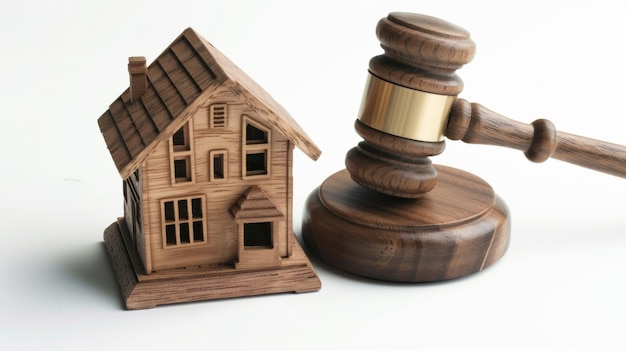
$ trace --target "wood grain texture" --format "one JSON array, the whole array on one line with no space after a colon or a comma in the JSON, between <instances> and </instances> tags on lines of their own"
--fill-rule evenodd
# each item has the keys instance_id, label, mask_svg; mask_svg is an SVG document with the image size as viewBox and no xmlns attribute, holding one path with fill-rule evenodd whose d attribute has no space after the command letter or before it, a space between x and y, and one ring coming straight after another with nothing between
<instances>
[{"instance_id":1,"label":"wood grain texture","mask_svg":"<svg viewBox=\"0 0 626 351\"><path fill-rule=\"evenodd\" d=\"M401 199L374 192L353 182L345 170L332 175L310 195L306 203L303 219L303 238L308 247L326 263L349 272L374 279L402 282L422 282L452 279L480 271L494 263L506 252L509 243L510 227L508 208L487 183L472 174L449 167L436 166L439 174L439 183L431 192L419 199Z\"/></svg>"},{"instance_id":2,"label":"wood grain texture","mask_svg":"<svg viewBox=\"0 0 626 351\"><path fill-rule=\"evenodd\" d=\"M470 143L493 145L507 147L523 151L529 160L536 162L542 162L551 157L580 166L621 177L626 177L626 146L611 143L557 131L550 121L543 119L537 120L530 124L515 121L488 109L478 103L470 103L463 99L457 99L451 110L446 135L451 140L461 140Z\"/></svg>"},{"instance_id":3,"label":"wood grain texture","mask_svg":"<svg viewBox=\"0 0 626 351\"><path fill-rule=\"evenodd\" d=\"M433 94L452 96L458 95L463 90L463 82L454 71L473 59L475 46L466 30L451 23L429 16L398 12L393 12L378 22L376 34L385 53L370 59L369 70L372 75L394 85ZM357 183L376 191L402 198L419 198L433 189L437 181L437 173L428 157L441 153L445 147L444 142L428 142L406 138L382 132L365 123L357 121L354 128L365 141L349 151L346 157L346 168ZM407 110L400 109L403 116L411 113ZM447 113L440 111L439 115L443 118L447 117ZM442 120L440 124L433 124L444 126L446 120ZM392 94L387 91L381 91L380 94Z\"/></svg>"},{"instance_id":4,"label":"wood grain texture","mask_svg":"<svg viewBox=\"0 0 626 351\"><path fill-rule=\"evenodd\" d=\"M472 59L475 52L475 45L470 38L470 34L464 29L452 23L430 16L410 13L392 12L378 22L376 34L386 54L395 60L427 71L440 72L446 74L454 72Z\"/></svg>"},{"instance_id":5,"label":"wood grain texture","mask_svg":"<svg viewBox=\"0 0 626 351\"><path fill-rule=\"evenodd\" d=\"M369 72L377 77L389 82L408 88L431 93L443 95L455 96L462 92L464 86L461 78L456 74L452 74L444 75L422 70L394 60L386 55L378 55L369 60Z\"/></svg>"},{"instance_id":6,"label":"wood grain texture","mask_svg":"<svg viewBox=\"0 0 626 351\"><path fill-rule=\"evenodd\" d=\"M132 99L130 89L125 90L98 120L107 146L122 178L128 181L136 171L141 173L141 186L129 187L134 189L134 201L126 200L125 211L128 226L147 273L205 264L230 263L239 260L241 264L239 229L228 210L246 190L253 186L258 186L271 195L275 211L281 212L280 221L273 215L263 219L272 221L274 261L290 256L289 233L293 228L291 215L292 195L292 156L294 145L300 147L309 157L318 158L320 151L283 107L225 56L189 27L177 38L147 67L142 57L140 70L130 65L131 77L136 72L145 73L146 91ZM166 226L163 216L164 202L177 202L181 197L191 204L191 197L203 201L201 221ZM168 244L166 230L199 223L202 239L194 240L184 247L180 245L180 241L188 241L171 232ZM256 124L268 133L267 143L248 145L244 142L246 126L244 121ZM264 154L265 174L247 174L246 155L250 150ZM173 134L183 127L188 144L175 151L171 141ZM217 128L209 123L211 107L223 106L222 122ZM221 179L214 179L215 153L223 154ZM185 168L184 176L175 176L175 161L182 161ZM255 259L252 253L246 252L252 263Z\"/></svg>"},{"instance_id":7,"label":"wood grain texture","mask_svg":"<svg viewBox=\"0 0 626 351\"><path fill-rule=\"evenodd\" d=\"M293 144L285 137L275 130L269 130L271 137L271 157L268 165L269 175L256 177L244 177L241 154L242 144L243 116L254 117L257 122L262 120L244 104L240 102L226 89L218 89L219 94L212 97L211 101L228 104L229 117L224 128L209 128L207 112L200 110L189 119L189 129L193 131L193 146L195 169L193 182L172 185L170 178L170 160L169 141L165 141L156 146L142 167L142 176L145 180L143 188L142 202L146 239L146 255L151 259L145 263L153 271L205 264L232 262L238 259L237 255L239 248L238 227L229 209L240 200L242 195L252 187L261 187L268 195L275 206L274 210L284 214L284 219L276 222L274 228L278 236L275 241L278 256L288 256L288 233L293 227L290 211L292 192L291 180ZM188 248L166 248L163 242L162 200L190 196L205 196L207 205L205 211L207 220L206 245L193 245ZM215 182L210 179L209 154L216 147L229 154L224 165L229 177Z\"/></svg>"},{"instance_id":8,"label":"wood grain texture","mask_svg":"<svg viewBox=\"0 0 626 351\"><path fill-rule=\"evenodd\" d=\"M354 126L356 132L373 147L383 152L391 154L400 155L410 158L420 158L442 154L445 148L445 142L426 142L397 137L390 134L384 133L370 127L356 119Z\"/></svg>"},{"instance_id":9,"label":"wood grain texture","mask_svg":"<svg viewBox=\"0 0 626 351\"><path fill-rule=\"evenodd\" d=\"M118 281L126 308L131 310L150 308L160 305L246 296L291 292L299 293L316 291L321 288L321 283L316 273L292 233L294 254L288 259L284 259L278 267L261 271L255 270L235 269L231 266L212 266L170 270L148 275L142 273L143 269L139 267L140 261L135 252L127 249L130 239L124 223L122 218L105 229L104 241Z\"/></svg>"},{"instance_id":10,"label":"wood grain texture","mask_svg":"<svg viewBox=\"0 0 626 351\"><path fill-rule=\"evenodd\" d=\"M409 88L436 94L455 96L463 90L463 81L456 75L455 71L472 60L475 52L475 45L467 31L460 27L440 19L424 15L398 12L393 12L379 21L376 28L376 35L385 53L371 59L369 65L370 72L384 80Z\"/></svg>"},{"instance_id":11,"label":"wood grain texture","mask_svg":"<svg viewBox=\"0 0 626 351\"><path fill-rule=\"evenodd\" d=\"M147 67L147 90L139 97L131 98L130 88L124 91L98 120L99 126L114 162L123 179L129 177L161 141L166 140L187 121L216 89L227 88L237 95L269 124L291 140L299 148L312 159L317 159L322 153L289 113L253 80L213 46L189 27Z\"/></svg>"},{"instance_id":12,"label":"wood grain texture","mask_svg":"<svg viewBox=\"0 0 626 351\"><path fill-rule=\"evenodd\" d=\"M434 188L436 183L437 173L427 156L436 155L442 152L445 147L445 142L425 142L401 138L378 131L357 120L355 120L355 129L365 140L347 152L345 161L346 167L354 181L370 189L386 194L404 198L418 198Z\"/></svg>"}]
</instances>

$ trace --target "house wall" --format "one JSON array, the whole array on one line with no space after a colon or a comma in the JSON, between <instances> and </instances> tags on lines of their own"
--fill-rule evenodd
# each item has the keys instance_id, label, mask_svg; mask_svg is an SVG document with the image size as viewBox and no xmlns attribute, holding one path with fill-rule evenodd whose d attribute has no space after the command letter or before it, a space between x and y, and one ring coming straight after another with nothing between
<instances>
[{"instance_id":1,"label":"house wall","mask_svg":"<svg viewBox=\"0 0 626 351\"><path fill-rule=\"evenodd\" d=\"M141 166L130 176L122 182L124 198L124 220L130 234L132 241L135 246L144 265L147 263L145 244L142 208L143 188L142 173Z\"/></svg>"},{"instance_id":2,"label":"house wall","mask_svg":"<svg viewBox=\"0 0 626 351\"><path fill-rule=\"evenodd\" d=\"M277 230L280 256L288 256L288 234L292 229L291 210L291 163L293 148L292 143L276 130L271 130L271 162L268 176L246 178L242 177L242 121L244 115L267 127L259 116L225 89L209 97L207 102L195 113L190 121L193 136L192 147L194 166L193 183L171 184L170 150L169 139L158 145L142 166L143 182L142 201L144 225L144 234L146 246L142 257L148 271L156 271L164 269L214 264L232 264L237 258L238 245L237 238L237 226L233 221L230 208L251 185L259 185L268 195L288 220L280 222L281 226ZM206 242L201 244L191 244L175 247L164 246L162 216L162 200L182 197L189 195L202 195L205 199L204 215L206 219ZM222 150L227 153L226 180L210 180L210 151ZM216 103L228 103L226 124L224 128L209 128L208 106Z\"/></svg>"}]
</instances>

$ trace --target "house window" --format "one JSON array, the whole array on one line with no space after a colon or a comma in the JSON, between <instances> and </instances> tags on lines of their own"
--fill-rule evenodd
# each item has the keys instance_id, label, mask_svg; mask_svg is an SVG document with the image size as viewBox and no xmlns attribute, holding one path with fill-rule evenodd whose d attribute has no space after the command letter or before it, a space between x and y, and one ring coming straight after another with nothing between
<instances>
[{"instance_id":1,"label":"house window","mask_svg":"<svg viewBox=\"0 0 626 351\"><path fill-rule=\"evenodd\" d=\"M161 203L162 212L163 244L164 248L177 247L192 244L200 244L206 242L206 221L204 213L205 203L204 197L198 196L196 197L191 197L162 200Z\"/></svg>"},{"instance_id":2,"label":"house window","mask_svg":"<svg viewBox=\"0 0 626 351\"><path fill-rule=\"evenodd\" d=\"M177 184L193 182L194 180L193 174L194 174L193 154L192 141L192 133L189 122L176 131L170 139L170 154L171 176L171 180L172 184Z\"/></svg>"},{"instance_id":3,"label":"house window","mask_svg":"<svg viewBox=\"0 0 626 351\"><path fill-rule=\"evenodd\" d=\"M255 223L244 223L244 249L269 249L273 248L272 237L272 222L257 222Z\"/></svg>"},{"instance_id":4,"label":"house window","mask_svg":"<svg viewBox=\"0 0 626 351\"><path fill-rule=\"evenodd\" d=\"M210 128L222 128L226 127L227 121L226 119L227 115L227 104L214 104L209 107L209 124Z\"/></svg>"},{"instance_id":5,"label":"house window","mask_svg":"<svg viewBox=\"0 0 626 351\"><path fill-rule=\"evenodd\" d=\"M179 158L174 158L174 175L176 182L184 182L191 181L190 162L190 156Z\"/></svg>"},{"instance_id":6,"label":"house window","mask_svg":"<svg viewBox=\"0 0 626 351\"><path fill-rule=\"evenodd\" d=\"M212 150L209 154L210 181L216 181L223 180L227 179L227 150Z\"/></svg>"},{"instance_id":7,"label":"house window","mask_svg":"<svg viewBox=\"0 0 626 351\"><path fill-rule=\"evenodd\" d=\"M261 151L259 152L250 152L246 153L246 175L262 175L267 174L267 151Z\"/></svg>"},{"instance_id":8,"label":"house window","mask_svg":"<svg viewBox=\"0 0 626 351\"><path fill-rule=\"evenodd\" d=\"M175 151L185 151L189 150L189 145L188 128L182 127L172 136L172 143Z\"/></svg>"},{"instance_id":9,"label":"house window","mask_svg":"<svg viewBox=\"0 0 626 351\"><path fill-rule=\"evenodd\" d=\"M268 133L262 129L252 124L246 124L246 145L259 144L264 144L268 142Z\"/></svg>"},{"instance_id":10,"label":"house window","mask_svg":"<svg viewBox=\"0 0 626 351\"><path fill-rule=\"evenodd\" d=\"M270 130L257 123L249 118L245 117L243 135L242 173L244 177L261 176L269 175L271 137Z\"/></svg>"}]
</instances>

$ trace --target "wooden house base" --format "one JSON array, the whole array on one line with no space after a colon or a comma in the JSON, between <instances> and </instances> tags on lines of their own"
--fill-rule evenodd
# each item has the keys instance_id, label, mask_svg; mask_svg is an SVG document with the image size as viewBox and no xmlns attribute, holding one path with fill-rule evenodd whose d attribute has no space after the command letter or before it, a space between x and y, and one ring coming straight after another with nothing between
<instances>
[{"instance_id":1,"label":"wooden house base","mask_svg":"<svg viewBox=\"0 0 626 351\"><path fill-rule=\"evenodd\" d=\"M130 241L130 237L124 221L120 218L104 230L104 241L121 290L127 310L152 308L158 305L256 295L290 292L296 293L318 291L321 287L321 282L292 231L293 253L291 257L283 259L280 266L262 270L253 270L235 269L234 265L228 265L174 269L145 274L141 262Z\"/></svg>"}]
</instances>

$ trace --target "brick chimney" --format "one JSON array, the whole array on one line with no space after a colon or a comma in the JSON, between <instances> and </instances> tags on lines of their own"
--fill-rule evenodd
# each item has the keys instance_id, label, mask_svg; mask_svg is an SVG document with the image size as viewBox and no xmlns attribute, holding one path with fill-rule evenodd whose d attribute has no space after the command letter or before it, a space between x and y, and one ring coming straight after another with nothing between
<instances>
[{"instance_id":1,"label":"brick chimney","mask_svg":"<svg viewBox=\"0 0 626 351\"><path fill-rule=\"evenodd\" d=\"M130 102L132 103L138 100L141 96L147 89L147 81L146 74L147 76L146 58L141 56L132 56L134 57L129 57L128 68L130 83Z\"/></svg>"}]
</instances>

